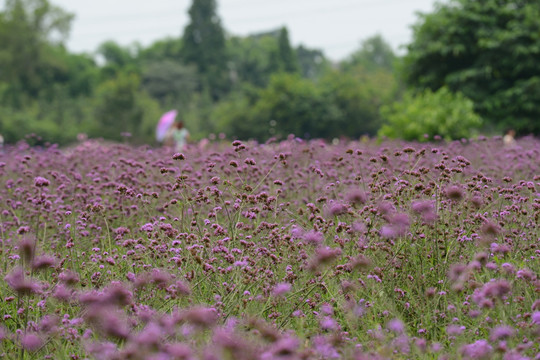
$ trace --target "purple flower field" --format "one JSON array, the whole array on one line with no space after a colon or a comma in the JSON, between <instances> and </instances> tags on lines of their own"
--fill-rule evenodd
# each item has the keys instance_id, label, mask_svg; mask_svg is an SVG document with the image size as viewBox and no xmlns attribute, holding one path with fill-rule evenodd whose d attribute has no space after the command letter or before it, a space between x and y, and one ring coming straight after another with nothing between
<instances>
[{"instance_id":1,"label":"purple flower field","mask_svg":"<svg viewBox=\"0 0 540 360\"><path fill-rule=\"evenodd\" d=\"M160 149L88 141L70 149L32 148L22 143L0 155L0 295L0 357L8 359L373 359L539 359L540 321L540 240L540 140L522 138L514 149L504 149L500 138L448 143L420 144L398 142L329 144L293 139L263 145L241 142L210 144L204 151L192 146L180 155Z\"/></svg>"}]
</instances>

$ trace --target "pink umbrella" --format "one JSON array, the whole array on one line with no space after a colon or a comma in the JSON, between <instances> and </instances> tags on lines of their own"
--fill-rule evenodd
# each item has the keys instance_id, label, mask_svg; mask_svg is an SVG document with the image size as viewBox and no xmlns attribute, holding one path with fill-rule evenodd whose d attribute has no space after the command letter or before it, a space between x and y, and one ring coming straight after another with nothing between
<instances>
[{"instance_id":1,"label":"pink umbrella","mask_svg":"<svg viewBox=\"0 0 540 360\"><path fill-rule=\"evenodd\" d=\"M165 138L166 134L169 129L173 124L177 115L177 111L175 110L171 110L162 115L162 116L159 121L156 128L156 139L160 142L162 142Z\"/></svg>"}]
</instances>

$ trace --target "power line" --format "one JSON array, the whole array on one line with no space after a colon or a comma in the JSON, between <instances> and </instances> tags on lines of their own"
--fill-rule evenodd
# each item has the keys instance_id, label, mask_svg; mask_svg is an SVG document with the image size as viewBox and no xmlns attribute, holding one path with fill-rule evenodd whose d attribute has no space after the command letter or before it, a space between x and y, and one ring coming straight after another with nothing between
<instances>
[{"instance_id":1,"label":"power line","mask_svg":"<svg viewBox=\"0 0 540 360\"><path fill-rule=\"evenodd\" d=\"M245 17L235 18L229 19L235 21L244 21L250 22L273 19L283 17L287 17L299 15L303 17L307 15L327 15L330 13L335 13L349 10L353 8L358 8L363 7L369 4L380 4L380 1L374 0L368 0L363 2L353 1L342 4L340 6L322 7L318 7L286 12L276 13L255 18L253 17ZM399 2L403 0L387 0L393 2Z\"/></svg>"},{"instance_id":2,"label":"power line","mask_svg":"<svg viewBox=\"0 0 540 360\"><path fill-rule=\"evenodd\" d=\"M148 32L156 33L173 32L172 27L164 27L163 25L171 22L172 20L182 18L177 14L186 14L185 9L175 7L171 9L158 11L150 13L142 13L124 14L120 17L110 15L101 17L93 17L92 24L104 25L110 23L119 24L123 24L122 28L112 33L102 28L96 31L88 31L76 32L78 38L82 38L99 37L111 34L112 36L120 34L134 33L139 36L143 35L140 31L145 31L144 35L148 35ZM236 27L256 22L269 22L282 19L287 18L289 24L301 21L313 21L313 19L321 15L326 16L331 13L339 13L345 11L352 13L351 9L360 9L374 4L386 6L392 3L400 2L403 0L389 0L385 1L377 0L366 0L361 2L357 1L349 1L331 6L314 6L300 10L274 13L255 17L251 16L229 17L225 17L221 16L224 23L229 24L233 23ZM360 39L357 39L345 42L317 44L316 48L335 49L358 46ZM228 9L222 12L228 13L231 8L247 7L241 5L245 3L254 4L267 3L266 0L255 0L245 1L242 0L233 2L233 7L230 2L223 8ZM141 27L142 19L154 21L159 21L160 25L149 25ZM180 35L183 26L182 21L178 21L174 34ZM321 1L312 0L305 2L311 5L316 4L326 4L326 1ZM126 24L136 21L136 26L131 26ZM258 32L256 28L250 32ZM280 0L274 0L273 5ZM92 17L83 19L85 20L92 19Z\"/></svg>"},{"instance_id":3,"label":"power line","mask_svg":"<svg viewBox=\"0 0 540 360\"><path fill-rule=\"evenodd\" d=\"M325 15L329 13L339 12L353 8L365 6L371 4L377 4L382 5L380 0L369 0L361 2L355 0L340 4L339 6L313 7L305 9L293 11L275 13L257 17L250 16L234 17L225 20L248 23L264 20L269 20L296 15L304 16L307 14L321 14ZM171 16L177 16L176 13L181 13L185 15L185 8L177 7L157 12L151 12L111 15L87 17L82 19L88 20L92 20L92 23L101 24L109 22L112 23L119 23L128 20L136 20L152 18L154 19L163 17L167 18ZM388 5L388 3L393 3L400 2L403 0L386 0L384 6ZM313 5L313 0L305 2ZM291 0L283 0L288 2ZM254 0L249 3L252 4Z\"/></svg>"},{"instance_id":4,"label":"power line","mask_svg":"<svg viewBox=\"0 0 540 360\"><path fill-rule=\"evenodd\" d=\"M95 16L86 17L82 18L88 21L92 21L92 23L105 23L109 22L114 23L121 22L125 20L139 20L145 18L150 18L174 16L178 16L179 13L187 17L186 13L184 8L170 8L170 9L153 12L143 12L127 14L111 14Z\"/></svg>"}]
</instances>

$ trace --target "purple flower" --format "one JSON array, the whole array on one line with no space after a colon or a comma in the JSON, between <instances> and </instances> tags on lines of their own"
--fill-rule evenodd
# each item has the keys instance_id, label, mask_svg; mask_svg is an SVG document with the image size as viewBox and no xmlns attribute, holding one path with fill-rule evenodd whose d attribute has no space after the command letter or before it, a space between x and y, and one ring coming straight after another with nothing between
<instances>
[{"instance_id":1,"label":"purple flower","mask_svg":"<svg viewBox=\"0 0 540 360\"><path fill-rule=\"evenodd\" d=\"M18 245L20 254L26 262L31 261L34 256L35 249L36 245L36 240L32 238L25 237L20 241Z\"/></svg>"},{"instance_id":2,"label":"purple flower","mask_svg":"<svg viewBox=\"0 0 540 360\"><path fill-rule=\"evenodd\" d=\"M287 336L279 339L270 346L261 356L261 360L276 360L283 359L281 360L292 359L290 360L297 358L294 356L298 348L300 343L298 339L291 337Z\"/></svg>"},{"instance_id":3,"label":"purple flower","mask_svg":"<svg viewBox=\"0 0 540 360\"><path fill-rule=\"evenodd\" d=\"M322 314L328 315L332 315L334 314L334 310L332 306L330 304L326 303L322 305L320 309Z\"/></svg>"},{"instance_id":4,"label":"purple flower","mask_svg":"<svg viewBox=\"0 0 540 360\"><path fill-rule=\"evenodd\" d=\"M231 353L231 358L236 359L247 359L254 358L254 354L250 354L251 350L249 344L240 337L238 336L232 331L229 329L219 328L215 330L214 335L212 339L214 344L217 344Z\"/></svg>"},{"instance_id":5,"label":"purple flower","mask_svg":"<svg viewBox=\"0 0 540 360\"><path fill-rule=\"evenodd\" d=\"M349 263L351 268L352 269L356 269L361 271L365 271L372 267L373 263L371 259L362 254L359 254L359 255L351 259Z\"/></svg>"},{"instance_id":6,"label":"purple flower","mask_svg":"<svg viewBox=\"0 0 540 360\"><path fill-rule=\"evenodd\" d=\"M59 322L59 318L57 316L53 315L47 315L42 318L39 327L40 332L49 333L53 332L57 330L57 326Z\"/></svg>"},{"instance_id":7,"label":"purple flower","mask_svg":"<svg viewBox=\"0 0 540 360\"><path fill-rule=\"evenodd\" d=\"M389 220L389 224L383 226L380 233L382 237L387 238L394 238L398 236L402 236L406 234L409 228L410 224L410 220L408 215L403 213L397 213L390 216L385 217Z\"/></svg>"},{"instance_id":8,"label":"purple flower","mask_svg":"<svg viewBox=\"0 0 540 360\"><path fill-rule=\"evenodd\" d=\"M316 350L323 359L337 359L341 357L333 345L323 336L316 336L313 340L314 349Z\"/></svg>"},{"instance_id":9,"label":"purple flower","mask_svg":"<svg viewBox=\"0 0 540 360\"><path fill-rule=\"evenodd\" d=\"M354 222L351 227L351 230L355 232L362 232L366 231L366 225L362 222Z\"/></svg>"},{"instance_id":10,"label":"purple flower","mask_svg":"<svg viewBox=\"0 0 540 360\"><path fill-rule=\"evenodd\" d=\"M481 307L488 308L492 308L494 304L493 305L493 300L497 299L497 298L501 299L507 294L511 291L511 287L509 283L504 279L498 280L493 280L487 283L481 288L475 290L472 297L474 302Z\"/></svg>"},{"instance_id":11,"label":"purple flower","mask_svg":"<svg viewBox=\"0 0 540 360\"><path fill-rule=\"evenodd\" d=\"M200 306L196 306L186 310L181 314L181 318L195 325L203 327L208 327L214 325L218 318L217 312L215 308L209 308Z\"/></svg>"},{"instance_id":12,"label":"purple flower","mask_svg":"<svg viewBox=\"0 0 540 360\"><path fill-rule=\"evenodd\" d=\"M324 235L320 232L314 230L310 230L304 234L303 239L307 244L318 246L322 244L324 240Z\"/></svg>"},{"instance_id":13,"label":"purple flower","mask_svg":"<svg viewBox=\"0 0 540 360\"><path fill-rule=\"evenodd\" d=\"M507 280L503 279L492 281L484 285L483 289L484 295L489 297L496 298L501 298L505 295L511 291L511 285Z\"/></svg>"},{"instance_id":14,"label":"purple flower","mask_svg":"<svg viewBox=\"0 0 540 360\"><path fill-rule=\"evenodd\" d=\"M411 205L411 209L416 213L421 214L434 211L435 205L434 206L434 201L428 200L420 200L418 201L413 201Z\"/></svg>"},{"instance_id":15,"label":"purple flower","mask_svg":"<svg viewBox=\"0 0 540 360\"><path fill-rule=\"evenodd\" d=\"M149 223L147 223L141 227L141 230L144 231L149 232L153 231L153 224Z\"/></svg>"},{"instance_id":16,"label":"purple flower","mask_svg":"<svg viewBox=\"0 0 540 360\"><path fill-rule=\"evenodd\" d=\"M399 235L404 235L402 234L406 233L409 228L410 224L410 220L408 215L404 213L399 213L392 216L391 221L392 226L396 231Z\"/></svg>"},{"instance_id":17,"label":"purple flower","mask_svg":"<svg viewBox=\"0 0 540 360\"><path fill-rule=\"evenodd\" d=\"M109 306L103 305L98 302L90 305L84 316L87 323L92 325L104 335L118 339L127 339L130 331L122 312L116 310Z\"/></svg>"},{"instance_id":18,"label":"purple flower","mask_svg":"<svg viewBox=\"0 0 540 360\"><path fill-rule=\"evenodd\" d=\"M173 344L168 344L165 346L167 354L169 354L173 359L188 360L195 359L192 355L192 351L188 345L187 344L179 343L175 343Z\"/></svg>"},{"instance_id":19,"label":"purple flower","mask_svg":"<svg viewBox=\"0 0 540 360\"><path fill-rule=\"evenodd\" d=\"M96 358L103 359L112 359L117 353L117 347L115 343L109 342L98 343L97 341L92 343L88 343L85 347L87 352L91 354Z\"/></svg>"},{"instance_id":20,"label":"purple flower","mask_svg":"<svg viewBox=\"0 0 540 360\"><path fill-rule=\"evenodd\" d=\"M474 343L462 346L460 349L461 354L467 359L475 360L482 359L489 359L493 350L492 346L485 340L483 339L477 341Z\"/></svg>"},{"instance_id":21,"label":"purple flower","mask_svg":"<svg viewBox=\"0 0 540 360\"><path fill-rule=\"evenodd\" d=\"M423 200L419 201L414 201L411 205L411 209L416 213L420 215L423 221L427 223L433 223L437 219L437 215L435 209L435 202L431 200Z\"/></svg>"},{"instance_id":22,"label":"purple flower","mask_svg":"<svg viewBox=\"0 0 540 360\"><path fill-rule=\"evenodd\" d=\"M397 236L397 232L396 231L392 226L388 225L383 225L380 232L381 237L388 239L392 239L396 237Z\"/></svg>"},{"instance_id":23,"label":"purple flower","mask_svg":"<svg viewBox=\"0 0 540 360\"><path fill-rule=\"evenodd\" d=\"M517 351L516 350L512 350L510 351L505 353L503 357L503 360L530 360L532 359L528 357L521 354Z\"/></svg>"},{"instance_id":24,"label":"purple flower","mask_svg":"<svg viewBox=\"0 0 540 360\"><path fill-rule=\"evenodd\" d=\"M498 225L491 221L487 221L482 225L481 230L483 234L489 237L494 237L498 235L500 233L500 229Z\"/></svg>"},{"instance_id":25,"label":"purple flower","mask_svg":"<svg viewBox=\"0 0 540 360\"><path fill-rule=\"evenodd\" d=\"M185 282L181 280L177 280L175 284L175 288L176 294L184 296L187 296L191 294L191 290L188 284Z\"/></svg>"},{"instance_id":26,"label":"purple flower","mask_svg":"<svg viewBox=\"0 0 540 360\"><path fill-rule=\"evenodd\" d=\"M58 284L55 289L53 293L53 297L61 301L69 301L72 295L70 290L64 285L62 284Z\"/></svg>"},{"instance_id":27,"label":"purple flower","mask_svg":"<svg viewBox=\"0 0 540 360\"><path fill-rule=\"evenodd\" d=\"M326 330L337 330L339 327L338 323L333 318L329 316L324 316L320 321L320 325L321 329Z\"/></svg>"},{"instance_id":28,"label":"purple flower","mask_svg":"<svg viewBox=\"0 0 540 360\"><path fill-rule=\"evenodd\" d=\"M377 210L383 216L388 216L394 212L395 210L395 206L391 203L387 201L382 201L384 202L379 203Z\"/></svg>"},{"instance_id":29,"label":"purple flower","mask_svg":"<svg viewBox=\"0 0 540 360\"><path fill-rule=\"evenodd\" d=\"M507 263L503 263L501 266L501 267L505 273L510 274L514 274L516 271L515 266L514 268L513 264Z\"/></svg>"},{"instance_id":30,"label":"purple flower","mask_svg":"<svg viewBox=\"0 0 540 360\"><path fill-rule=\"evenodd\" d=\"M59 280L69 286L73 286L75 284L79 282L79 275L76 273L70 270L66 270L59 274Z\"/></svg>"},{"instance_id":31,"label":"purple flower","mask_svg":"<svg viewBox=\"0 0 540 360\"><path fill-rule=\"evenodd\" d=\"M348 210L347 206L339 201L331 201L327 209L328 215L331 216L337 216L345 214L349 211Z\"/></svg>"},{"instance_id":32,"label":"purple flower","mask_svg":"<svg viewBox=\"0 0 540 360\"><path fill-rule=\"evenodd\" d=\"M150 322L139 332L135 338L136 343L142 345L149 347L158 347L162 341L165 335L161 327L154 322Z\"/></svg>"},{"instance_id":33,"label":"purple flower","mask_svg":"<svg viewBox=\"0 0 540 360\"><path fill-rule=\"evenodd\" d=\"M495 341L505 339L514 335L515 331L511 326L503 325L495 327L491 330L490 337L490 341L494 342Z\"/></svg>"},{"instance_id":34,"label":"purple flower","mask_svg":"<svg viewBox=\"0 0 540 360\"><path fill-rule=\"evenodd\" d=\"M34 333L27 333L22 336L22 337L20 341L21 342L21 346L26 350L32 352L36 351L41 348L42 344L43 346L43 341L39 336Z\"/></svg>"},{"instance_id":35,"label":"purple flower","mask_svg":"<svg viewBox=\"0 0 540 360\"><path fill-rule=\"evenodd\" d=\"M525 268L520 270L519 270L516 275L517 278L523 279L528 281L532 281L536 280L537 276L536 275L532 270Z\"/></svg>"},{"instance_id":36,"label":"purple flower","mask_svg":"<svg viewBox=\"0 0 540 360\"><path fill-rule=\"evenodd\" d=\"M340 256L342 252L340 248L320 247L316 249L314 256L311 259L308 265L309 269L314 270L321 266L326 265L334 261L338 257Z\"/></svg>"},{"instance_id":37,"label":"purple flower","mask_svg":"<svg viewBox=\"0 0 540 360\"><path fill-rule=\"evenodd\" d=\"M132 292L120 283L113 283L105 289L105 292L101 301L105 304L109 304L113 305L122 306L130 305L132 303L132 299L133 295Z\"/></svg>"},{"instance_id":38,"label":"purple flower","mask_svg":"<svg viewBox=\"0 0 540 360\"><path fill-rule=\"evenodd\" d=\"M448 335L453 336L457 336L461 334L462 334L465 329L465 326L460 326L455 324L451 324L447 326L446 331Z\"/></svg>"},{"instance_id":39,"label":"purple flower","mask_svg":"<svg viewBox=\"0 0 540 360\"><path fill-rule=\"evenodd\" d=\"M24 270L21 268L15 268L12 272L6 275L4 279L9 286L20 295L29 295L33 293L37 293L41 290L39 284L31 280L26 279L24 275Z\"/></svg>"},{"instance_id":40,"label":"purple flower","mask_svg":"<svg viewBox=\"0 0 540 360\"><path fill-rule=\"evenodd\" d=\"M294 239L298 239L302 238L304 234L304 230L300 227L295 225L294 224L291 230L291 235Z\"/></svg>"},{"instance_id":41,"label":"purple flower","mask_svg":"<svg viewBox=\"0 0 540 360\"><path fill-rule=\"evenodd\" d=\"M397 350L399 352L403 354L409 354L410 352L410 346L409 339L406 335L402 334L403 335L397 336L394 340L393 338L392 344Z\"/></svg>"},{"instance_id":42,"label":"purple flower","mask_svg":"<svg viewBox=\"0 0 540 360\"><path fill-rule=\"evenodd\" d=\"M350 189L348 193L346 195L346 199L349 203L356 204L365 204L367 200L367 196L365 192L359 189L355 188L354 189Z\"/></svg>"},{"instance_id":43,"label":"purple flower","mask_svg":"<svg viewBox=\"0 0 540 360\"><path fill-rule=\"evenodd\" d=\"M150 281L160 288L165 288L169 284L171 280L171 276L168 272L158 269L153 269L153 270L150 275Z\"/></svg>"},{"instance_id":44,"label":"purple flower","mask_svg":"<svg viewBox=\"0 0 540 360\"><path fill-rule=\"evenodd\" d=\"M471 198L471 202L474 208L479 209L483 204L483 200L481 196L476 195Z\"/></svg>"},{"instance_id":45,"label":"purple flower","mask_svg":"<svg viewBox=\"0 0 540 360\"><path fill-rule=\"evenodd\" d=\"M291 284L287 283L278 283L274 288L272 292L273 296L280 297L282 297L286 294L291 291Z\"/></svg>"},{"instance_id":46,"label":"purple flower","mask_svg":"<svg viewBox=\"0 0 540 360\"><path fill-rule=\"evenodd\" d=\"M361 299L357 302L353 302L352 305L352 311L355 316L362 317L365 315L367 307L365 299Z\"/></svg>"},{"instance_id":47,"label":"purple flower","mask_svg":"<svg viewBox=\"0 0 540 360\"><path fill-rule=\"evenodd\" d=\"M42 176L38 176L34 178L34 185L37 187L46 187L50 185L50 181L45 178L41 177Z\"/></svg>"},{"instance_id":48,"label":"purple flower","mask_svg":"<svg viewBox=\"0 0 540 360\"><path fill-rule=\"evenodd\" d=\"M404 324L400 319L394 318L388 322L387 327L390 330L398 334L400 334L404 333L405 329L405 325Z\"/></svg>"},{"instance_id":49,"label":"purple flower","mask_svg":"<svg viewBox=\"0 0 540 360\"><path fill-rule=\"evenodd\" d=\"M54 267L56 264L56 260L53 256L43 255L41 256L36 257L32 263L32 268L35 270L39 270L47 268Z\"/></svg>"},{"instance_id":50,"label":"purple flower","mask_svg":"<svg viewBox=\"0 0 540 360\"><path fill-rule=\"evenodd\" d=\"M540 325L540 311L535 311L531 316L531 322L536 325Z\"/></svg>"},{"instance_id":51,"label":"purple flower","mask_svg":"<svg viewBox=\"0 0 540 360\"><path fill-rule=\"evenodd\" d=\"M462 188L458 185L451 185L446 188L444 192L446 196L447 197L451 200L455 201L459 201L463 199L464 197L464 193Z\"/></svg>"}]
</instances>

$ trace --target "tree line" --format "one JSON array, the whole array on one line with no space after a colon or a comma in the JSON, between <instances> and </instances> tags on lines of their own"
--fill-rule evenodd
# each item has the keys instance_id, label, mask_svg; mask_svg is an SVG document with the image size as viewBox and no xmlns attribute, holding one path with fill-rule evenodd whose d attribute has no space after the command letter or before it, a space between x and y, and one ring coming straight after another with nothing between
<instances>
[{"instance_id":1,"label":"tree line","mask_svg":"<svg viewBox=\"0 0 540 360\"><path fill-rule=\"evenodd\" d=\"M32 133L39 135L31 141L66 144L75 140L78 133L118 141L127 136L136 143L153 143L155 124L162 113L175 108L195 139L222 132L231 138L266 140L271 137L283 138L292 133L305 138L359 137L380 135L423 141L439 135L449 139L472 136L477 132L499 132L510 126L521 133L540 133L540 64L537 60L540 50L540 3L531 1L488 0L484 1L453 0L420 17L414 28L414 37L404 56L397 56L380 34L365 39L354 53L338 63L331 63L321 50L291 46L287 27L243 37L226 33L221 24L215 0L193 0L189 12L190 21L180 36L161 39L146 47L138 45L123 46L111 41L103 42L93 54L78 54L68 51L65 45L74 16L46 0L6 0L0 16L0 132L7 142L15 142Z\"/></svg>"}]
</instances>

